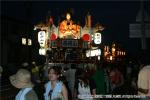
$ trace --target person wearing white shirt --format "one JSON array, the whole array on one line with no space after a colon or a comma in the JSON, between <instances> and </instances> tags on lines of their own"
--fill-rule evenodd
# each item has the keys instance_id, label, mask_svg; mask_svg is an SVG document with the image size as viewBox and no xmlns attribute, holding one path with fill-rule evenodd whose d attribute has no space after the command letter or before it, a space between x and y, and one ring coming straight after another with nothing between
<instances>
[{"instance_id":1,"label":"person wearing white shirt","mask_svg":"<svg viewBox=\"0 0 150 100\"><path fill-rule=\"evenodd\" d=\"M138 84L137 82L138 86L138 94L140 95L145 96L147 97L143 99L146 100L150 100L150 65L146 65L148 66L144 66L140 71L138 75Z\"/></svg>"}]
</instances>

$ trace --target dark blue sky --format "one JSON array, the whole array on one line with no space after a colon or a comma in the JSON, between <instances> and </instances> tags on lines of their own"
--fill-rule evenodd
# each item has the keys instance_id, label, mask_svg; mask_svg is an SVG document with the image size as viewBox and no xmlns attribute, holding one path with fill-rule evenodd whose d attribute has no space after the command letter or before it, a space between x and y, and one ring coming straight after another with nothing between
<instances>
[{"instance_id":1,"label":"dark blue sky","mask_svg":"<svg viewBox=\"0 0 150 100\"><path fill-rule=\"evenodd\" d=\"M67 9L72 8L74 9L74 17L77 19L82 20L88 11L90 11L93 17L93 21L95 22L99 21L107 24L108 23L117 23L121 21L119 20L125 19L122 21L130 21L130 22L134 21L134 17L135 18L140 6L140 2L114 2L116 1L110 2L88 2L42 2L39 1L35 2L7 2L3 3L2 1L2 14L10 16L21 19L25 20L28 16L29 17L35 22L42 20L45 20L45 16L46 16L49 10L50 10L55 17L60 16L64 14ZM149 4L145 3L145 8L148 9L148 5ZM30 12L30 16L28 15Z\"/></svg>"},{"instance_id":2,"label":"dark blue sky","mask_svg":"<svg viewBox=\"0 0 150 100\"><path fill-rule=\"evenodd\" d=\"M45 21L46 20L46 16L48 13L48 11L52 11L51 12L54 17L55 23L56 25L58 17L62 19L66 11L71 8L73 9L73 19L77 21L80 21L82 25L84 25L85 17L85 16L89 10L92 16L93 25L98 22L103 24L106 28L105 32L102 34L105 34L103 38L105 42L106 41L115 41L119 43L122 47L127 48L131 50L133 50L133 48L140 48L141 42L139 39L129 39L129 23L134 23L136 19L136 16L140 8L140 3L139 1L135 2L128 1L128 2L111 1L101 2L103 1L85 2L82 1L78 2L44 2L40 1L32 2L21 2L17 1L15 2L2 2L1 5L2 6L1 13L3 15L25 21L30 20L33 25L41 21ZM150 9L150 2L145 2L144 5L145 8L149 13Z\"/></svg>"}]
</instances>

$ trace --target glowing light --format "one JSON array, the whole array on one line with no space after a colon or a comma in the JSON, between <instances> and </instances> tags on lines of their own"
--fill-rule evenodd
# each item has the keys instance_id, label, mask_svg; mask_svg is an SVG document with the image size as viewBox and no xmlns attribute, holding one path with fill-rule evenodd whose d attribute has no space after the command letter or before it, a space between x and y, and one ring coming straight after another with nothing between
<instances>
[{"instance_id":1,"label":"glowing light","mask_svg":"<svg viewBox=\"0 0 150 100\"><path fill-rule=\"evenodd\" d=\"M38 42L39 42L41 47L44 47L45 45L46 38L46 34L45 31L40 31L38 34Z\"/></svg>"},{"instance_id":2,"label":"glowing light","mask_svg":"<svg viewBox=\"0 0 150 100\"><path fill-rule=\"evenodd\" d=\"M115 50L116 50L114 46L112 49L112 56L115 56Z\"/></svg>"},{"instance_id":3,"label":"glowing light","mask_svg":"<svg viewBox=\"0 0 150 100\"><path fill-rule=\"evenodd\" d=\"M124 55L124 52L122 52L122 55Z\"/></svg>"},{"instance_id":4,"label":"glowing light","mask_svg":"<svg viewBox=\"0 0 150 100\"><path fill-rule=\"evenodd\" d=\"M91 34L92 40L94 40L94 36L92 35Z\"/></svg>"},{"instance_id":5,"label":"glowing light","mask_svg":"<svg viewBox=\"0 0 150 100\"><path fill-rule=\"evenodd\" d=\"M74 24L72 20L65 20L61 22L59 28L59 30L61 34L60 34L62 38L67 38L65 37L70 36L75 39L76 38L79 36L80 28L80 26L76 24Z\"/></svg>"},{"instance_id":6,"label":"glowing light","mask_svg":"<svg viewBox=\"0 0 150 100\"><path fill-rule=\"evenodd\" d=\"M66 19L69 20L70 20L71 16L68 12L66 15Z\"/></svg>"},{"instance_id":7,"label":"glowing light","mask_svg":"<svg viewBox=\"0 0 150 100\"><path fill-rule=\"evenodd\" d=\"M32 44L32 40L30 39L28 39L28 45L31 46Z\"/></svg>"},{"instance_id":8,"label":"glowing light","mask_svg":"<svg viewBox=\"0 0 150 100\"><path fill-rule=\"evenodd\" d=\"M26 45L27 41L26 42L26 38L22 38L22 45Z\"/></svg>"},{"instance_id":9,"label":"glowing light","mask_svg":"<svg viewBox=\"0 0 150 100\"><path fill-rule=\"evenodd\" d=\"M115 48L112 48L112 52L115 52Z\"/></svg>"},{"instance_id":10,"label":"glowing light","mask_svg":"<svg viewBox=\"0 0 150 100\"><path fill-rule=\"evenodd\" d=\"M108 53L109 51L109 46L106 46L107 50Z\"/></svg>"},{"instance_id":11,"label":"glowing light","mask_svg":"<svg viewBox=\"0 0 150 100\"><path fill-rule=\"evenodd\" d=\"M96 49L94 50L87 50L86 53L86 57L90 57L99 56L101 55L101 50L100 49Z\"/></svg>"},{"instance_id":12,"label":"glowing light","mask_svg":"<svg viewBox=\"0 0 150 100\"><path fill-rule=\"evenodd\" d=\"M96 44L100 44L101 42L101 33L95 33L94 36L94 43Z\"/></svg>"},{"instance_id":13,"label":"glowing light","mask_svg":"<svg viewBox=\"0 0 150 100\"><path fill-rule=\"evenodd\" d=\"M108 52L106 50L104 53L104 56L107 56L108 54Z\"/></svg>"},{"instance_id":14,"label":"glowing light","mask_svg":"<svg viewBox=\"0 0 150 100\"><path fill-rule=\"evenodd\" d=\"M120 51L117 51L117 55L118 57L120 53L118 52Z\"/></svg>"},{"instance_id":15,"label":"glowing light","mask_svg":"<svg viewBox=\"0 0 150 100\"><path fill-rule=\"evenodd\" d=\"M36 28L35 26L33 30L37 30L37 26Z\"/></svg>"},{"instance_id":16,"label":"glowing light","mask_svg":"<svg viewBox=\"0 0 150 100\"><path fill-rule=\"evenodd\" d=\"M110 60L113 60L113 58L114 57L110 56Z\"/></svg>"},{"instance_id":17,"label":"glowing light","mask_svg":"<svg viewBox=\"0 0 150 100\"><path fill-rule=\"evenodd\" d=\"M39 49L39 54L41 55L45 55L46 54L46 50L42 48Z\"/></svg>"},{"instance_id":18,"label":"glowing light","mask_svg":"<svg viewBox=\"0 0 150 100\"><path fill-rule=\"evenodd\" d=\"M100 60L100 56L98 56L98 60Z\"/></svg>"}]
</instances>

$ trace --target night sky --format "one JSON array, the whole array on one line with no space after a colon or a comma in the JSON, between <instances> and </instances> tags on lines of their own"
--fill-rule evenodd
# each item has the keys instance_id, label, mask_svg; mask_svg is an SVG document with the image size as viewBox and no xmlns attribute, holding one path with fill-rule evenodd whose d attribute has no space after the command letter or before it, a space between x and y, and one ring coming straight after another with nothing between
<instances>
[{"instance_id":1,"label":"night sky","mask_svg":"<svg viewBox=\"0 0 150 100\"><path fill-rule=\"evenodd\" d=\"M46 15L47 17L49 11L51 11L51 13L54 18L55 25L59 24L58 23L58 19L59 17L62 21L64 18L65 14L68 10L72 9L73 14L72 19L76 21L80 21L81 25L84 26L85 16L89 10L92 16L92 24L94 25L98 22L104 25L106 29L103 33L103 40L107 43L109 43L113 41L117 42L121 47L127 50L132 51L137 50L141 48L141 43L140 39L130 39L129 36L129 24L131 23L135 23L136 17L138 12L140 8L140 2L138 1L127 1L122 2L116 1L108 1L104 2L100 1L88 2L79 1L73 2L45 2L40 1L32 2L22 2L16 1L17 2L12 1L14 2L2 2L1 5L1 15L3 15L14 18L20 20L26 21L30 20L33 26L41 21L46 21ZM150 2L146 1L148 2L144 2L144 6L147 12L150 12Z\"/></svg>"}]
</instances>

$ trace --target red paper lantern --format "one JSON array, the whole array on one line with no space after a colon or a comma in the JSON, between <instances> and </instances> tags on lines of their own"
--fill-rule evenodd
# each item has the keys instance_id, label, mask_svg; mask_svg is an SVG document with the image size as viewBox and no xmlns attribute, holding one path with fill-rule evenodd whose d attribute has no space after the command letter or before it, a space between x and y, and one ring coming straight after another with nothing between
<instances>
[{"instance_id":1,"label":"red paper lantern","mask_svg":"<svg viewBox=\"0 0 150 100\"><path fill-rule=\"evenodd\" d=\"M54 33L52 34L51 35L50 39L53 40L57 39L56 33L55 35Z\"/></svg>"},{"instance_id":2,"label":"red paper lantern","mask_svg":"<svg viewBox=\"0 0 150 100\"><path fill-rule=\"evenodd\" d=\"M84 34L82 37L83 40L86 41L90 41L90 35L88 34Z\"/></svg>"}]
</instances>

